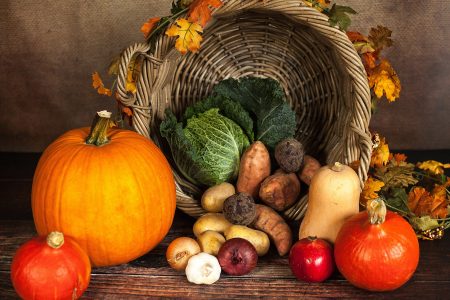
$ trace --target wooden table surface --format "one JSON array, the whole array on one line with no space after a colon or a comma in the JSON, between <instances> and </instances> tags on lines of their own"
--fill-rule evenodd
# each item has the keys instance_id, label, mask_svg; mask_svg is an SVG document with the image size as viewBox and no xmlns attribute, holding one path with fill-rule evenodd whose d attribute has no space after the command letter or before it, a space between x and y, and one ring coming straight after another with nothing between
<instances>
[{"instance_id":1,"label":"wooden table surface","mask_svg":"<svg viewBox=\"0 0 450 300\"><path fill-rule=\"evenodd\" d=\"M268 255L261 258L255 270L249 275L237 277L223 275L219 281L210 286L189 284L183 274L169 268L165 259L165 250L169 242L179 236L192 236L192 225L195 220L178 211L171 231L161 244L148 254L130 263L114 267L93 269L89 287L82 299L127 299L157 297L184 298L235 298L266 297L283 298L296 297L307 298L311 297L328 298L382 298L397 299L401 298L432 299L450 299L450 232L446 234L442 240L430 241L420 241L421 256L418 268L412 279L402 287L395 291L387 293L372 293L354 287L337 273L324 283L312 284L297 281L290 271L287 258L280 258L272 248ZM16 249L36 233L31 217L30 201L31 179L39 154L0 154L0 164L2 171L0 177L0 299L17 299L10 280L10 264ZM439 159L439 155L435 153L430 159ZM447 156L449 151L440 154Z\"/></svg>"}]
</instances>

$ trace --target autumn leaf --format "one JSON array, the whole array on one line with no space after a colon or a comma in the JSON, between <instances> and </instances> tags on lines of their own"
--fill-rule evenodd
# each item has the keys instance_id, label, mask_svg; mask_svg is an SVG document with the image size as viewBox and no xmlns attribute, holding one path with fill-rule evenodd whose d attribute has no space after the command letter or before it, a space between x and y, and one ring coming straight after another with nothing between
<instances>
[{"instance_id":1,"label":"autumn leaf","mask_svg":"<svg viewBox=\"0 0 450 300\"><path fill-rule=\"evenodd\" d=\"M405 188L418 182L418 179L414 177L414 164L406 164L401 166L390 166L378 168L374 174L374 176L385 183L388 188L398 188L402 187Z\"/></svg>"},{"instance_id":2,"label":"autumn leaf","mask_svg":"<svg viewBox=\"0 0 450 300\"><path fill-rule=\"evenodd\" d=\"M438 224L437 220L433 219L429 216L424 216L422 217L414 217L409 219L411 224L416 230L423 231L433 229L439 227L439 222Z\"/></svg>"},{"instance_id":3,"label":"autumn leaf","mask_svg":"<svg viewBox=\"0 0 450 300\"><path fill-rule=\"evenodd\" d=\"M178 36L175 46L177 50L181 52L182 54L186 54L188 50L192 52L197 52L200 47L200 42L202 41L202 37L199 33L203 33L203 28L199 24L190 22L185 19L181 18L176 21L176 25L174 24L166 31L166 35L173 37L174 36Z\"/></svg>"},{"instance_id":4,"label":"autumn leaf","mask_svg":"<svg viewBox=\"0 0 450 300\"><path fill-rule=\"evenodd\" d=\"M421 187L415 187L409 192L408 199L408 207L412 213L413 213L417 216L421 216L430 215L433 199L430 194L425 188Z\"/></svg>"},{"instance_id":5,"label":"autumn leaf","mask_svg":"<svg viewBox=\"0 0 450 300\"><path fill-rule=\"evenodd\" d=\"M223 5L222 1L218 0L195 0L190 4L189 9L188 16L189 21L197 23L204 27L210 19L211 17L211 7L217 8Z\"/></svg>"},{"instance_id":6,"label":"autumn leaf","mask_svg":"<svg viewBox=\"0 0 450 300\"><path fill-rule=\"evenodd\" d=\"M395 166L404 166L408 164L406 161L407 157L405 154L399 153L394 154L390 153L389 158L390 165Z\"/></svg>"},{"instance_id":7,"label":"autumn leaf","mask_svg":"<svg viewBox=\"0 0 450 300\"><path fill-rule=\"evenodd\" d=\"M381 138L379 143L372 153L370 165L372 167L381 167L385 165L386 165L389 160L389 149L388 145L385 141L385 138Z\"/></svg>"},{"instance_id":8,"label":"autumn leaf","mask_svg":"<svg viewBox=\"0 0 450 300\"><path fill-rule=\"evenodd\" d=\"M392 46L393 42L391 38L392 31L390 30L386 27L379 25L375 28L371 28L370 32L369 33L368 39L371 43L374 49L378 50L378 51L388 47Z\"/></svg>"},{"instance_id":9,"label":"autumn leaf","mask_svg":"<svg viewBox=\"0 0 450 300\"><path fill-rule=\"evenodd\" d=\"M356 11L355 11L351 8L347 6L344 6L333 4L332 8L325 14L327 14L329 18L329 22L331 26L338 26L340 30L346 31L349 26L350 26L351 22L351 20L348 14L356 14Z\"/></svg>"},{"instance_id":10,"label":"autumn leaf","mask_svg":"<svg viewBox=\"0 0 450 300\"><path fill-rule=\"evenodd\" d=\"M445 186L440 185L436 185L431 194L422 187L414 187L410 192L408 196L408 207L415 215L420 217L425 216L429 216L433 218L446 218L448 211L448 199L447 199Z\"/></svg>"},{"instance_id":11,"label":"autumn leaf","mask_svg":"<svg viewBox=\"0 0 450 300\"><path fill-rule=\"evenodd\" d=\"M400 81L396 73L390 64L387 60L382 60L380 64L372 70L372 71L369 75L369 85L374 91L377 97L380 98L385 94L387 99L392 102L399 97L401 89Z\"/></svg>"},{"instance_id":12,"label":"autumn leaf","mask_svg":"<svg viewBox=\"0 0 450 300\"><path fill-rule=\"evenodd\" d=\"M103 81L102 80L98 72L94 72L92 75L92 86L96 89L98 93L102 95L111 96L112 94L111 90L104 87Z\"/></svg>"},{"instance_id":13,"label":"autumn leaf","mask_svg":"<svg viewBox=\"0 0 450 300\"><path fill-rule=\"evenodd\" d=\"M444 164L434 160L430 160L426 161L417 163L417 167L420 169L424 170L436 175L439 175L444 173L444 168L450 168L450 164Z\"/></svg>"},{"instance_id":14,"label":"autumn leaf","mask_svg":"<svg viewBox=\"0 0 450 300\"><path fill-rule=\"evenodd\" d=\"M408 215L409 211L409 209L407 205L408 197L408 196L404 188L391 188L393 189L389 189L389 193L386 195L386 199L385 202L389 207L394 209L401 213L403 215Z\"/></svg>"},{"instance_id":15,"label":"autumn leaf","mask_svg":"<svg viewBox=\"0 0 450 300\"><path fill-rule=\"evenodd\" d=\"M327 9L328 9L329 6L331 1L329 0L304 0L303 2L308 6L314 8L320 12L322 12Z\"/></svg>"},{"instance_id":16,"label":"autumn leaf","mask_svg":"<svg viewBox=\"0 0 450 300\"><path fill-rule=\"evenodd\" d=\"M144 34L145 38L148 38L158 23L161 19L160 17L153 17L155 18L151 18L146 22L144 23L140 29L143 34Z\"/></svg>"},{"instance_id":17,"label":"autumn leaf","mask_svg":"<svg viewBox=\"0 0 450 300\"><path fill-rule=\"evenodd\" d=\"M447 196L446 185L435 185L435 186L431 194L432 198L433 196L433 201L431 209L432 211L431 216L435 218L440 218L442 219L447 217L449 204Z\"/></svg>"},{"instance_id":18,"label":"autumn leaf","mask_svg":"<svg viewBox=\"0 0 450 300\"><path fill-rule=\"evenodd\" d=\"M378 52L366 52L362 54L363 63L368 73L373 69L376 67L376 62L378 58Z\"/></svg>"},{"instance_id":19,"label":"autumn leaf","mask_svg":"<svg viewBox=\"0 0 450 300\"><path fill-rule=\"evenodd\" d=\"M347 31L346 33L349 39L352 43L359 42L367 42L369 41L367 37L358 32Z\"/></svg>"},{"instance_id":20,"label":"autumn leaf","mask_svg":"<svg viewBox=\"0 0 450 300\"><path fill-rule=\"evenodd\" d=\"M127 75L126 85L125 87L127 92L132 92L130 93L134 94L137 92L137 88L136 83L138 79L140 73L142 61L142 59L138 59L138 55L137 57L136 55L132 57L128 66Z\"/></svg>"},{"instance_id":21,"label":"autumn leaf","mask_svg":"<svg viewBox=\"0 0 450 300\"><path fill-rule=\"evenodd\" d=\"M367 201L378 198L379 196L377 192L381 190L381 189L385 184L381 181L375 179L369 176L365 183L363 190L360 196L360 203L366 205Z\"/></svg>"}]
</instances>

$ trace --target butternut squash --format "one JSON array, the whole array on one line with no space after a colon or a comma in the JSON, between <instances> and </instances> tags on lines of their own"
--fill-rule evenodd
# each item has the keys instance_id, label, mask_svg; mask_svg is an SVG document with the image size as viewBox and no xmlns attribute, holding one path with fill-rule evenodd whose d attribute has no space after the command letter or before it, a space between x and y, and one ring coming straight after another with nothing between
<instances>
[{"instance_id":1,"label":"butternut squash","mask_svg":"<svg viewBox=\"0 0 450 300\"><path fill-rule=\"evenodd\" d=\"M309 190L308 208L299 230L299 239L310 236L325 239L333 244L339 231L346 219L358 213L359 209L360 184L358 176L353 169L340 163L336 162L333 166L325 166L319 169L312 179Z\"/></svg>"}]
</instances>

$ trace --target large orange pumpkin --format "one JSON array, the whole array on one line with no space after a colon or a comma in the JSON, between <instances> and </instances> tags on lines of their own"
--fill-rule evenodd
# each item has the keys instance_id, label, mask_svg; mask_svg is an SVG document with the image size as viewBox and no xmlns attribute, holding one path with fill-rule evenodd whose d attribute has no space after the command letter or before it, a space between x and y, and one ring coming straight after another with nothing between
<instances>
[{"instance_id":1,"label":"large orange pumpkin","mask_svg":"<svg viewBox=\"0 0 450 300\"><path fill-rule=\"evenodd\" d=\"M158 147L149 140L138 134L129 130L111 129L109 115L100 112L91 128L84 128L72 130L62 135L47 148L41 157L34 175L32 193L32 209L37 232L41 235L46 235L53 231L59 231L76 239L79 245L85 250L94 266L109 266L128 262L146 253L156 246L166 235L172 223L176 206L175 184L171 169L165 157Z\"/></svg>"}]
</instances>

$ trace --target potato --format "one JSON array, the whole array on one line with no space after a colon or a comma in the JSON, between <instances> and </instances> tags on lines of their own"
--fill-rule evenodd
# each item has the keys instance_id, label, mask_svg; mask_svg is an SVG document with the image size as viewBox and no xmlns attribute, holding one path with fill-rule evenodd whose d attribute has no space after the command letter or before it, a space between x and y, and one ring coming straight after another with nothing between
<instances>
[{"instance_id":1,"label":"potato","mask_svg":"<svg viewBox=\"0 0 450 300\"><path fill-rule=\"evenodd\" d=\"M226 241L233 238L242 238L250 242L255 248L258 254L258 256L262 256L266 254L269 250L270 244L269 238L267 234L261 231L252 229L242 225L231 225L225 232Z\"/></svg>"},{"instance_id":2,"label":"potato","mask_svg":"<svg viewBox=\"0 0 450 300\"><path fill-rule=\"evenodd\" d=\"M205 252L212 255L217 256L218 253L220 248L225 241L225 237L221 234L217 232L209 230L200 234L197 239L200 246L202 252Z\"/></svg>"},{"instance_id":3,"label":"potato","mask_svg":"<svg viewBox=\"0 0 450 300\"><path fill-rule=\"evenodd\" d=\"M229 197L235 194L235 189L233 185L229 183L225 182L218 185L208 188L203 194L201 200L201 204L204 209L209 212L217 213L218 212L222 212L223 208L223 202Z\"/></svg>"},{"instance_id":4,"label":"potato","mask_svg":"<svg viewBox=\"0 0 450 300\"><path fill-rule=\"evenodd\" d=\"M300 179L302 181L308 185L310 185L312 177L314 176L321 167L320 163L314 158L308 155L305 155L303 168L298 172L298 176Z\"/></svg>"},{"instance_id":5,"label":"potato","mask_svg":"<svg viewBox=\"0 0 450 300\"><path fill-rule=\"evenodd\" d=\"M278 211L282 211L294 204L298 197L300 193L300 183L295 173L286 173L280 169L275 172L275 174L270 176L264 180L262 184L259 192L259 196L262 201L267 205Z\"/></svg>"},{"instance_id":6,"label":"potato","mask_svg":"<svg viewBox=\"0 0 450 300\"><path fill-rule=\"evenodd\" d=\"M224 216L223 214L219 213L207 213L199 218L193 225L193 234L197 237L202 233L206 231L210 230L222 233L229 227L232 225Z\"/></svg>"},{"instance_id":7,"label":"potato","mask_svg":"<svg viewBox=\"0 0 450 300\"><path fill-rule=\"evenodd\" d=\"M258 196L258 192L262 181L270 175L271 168L270 161L270 155L267 149L262 142L256 140L244 153L241 159L239 173L236 188L237 192L241 192L249 194L254 198Z\"/></svg>"}]
</instances>

